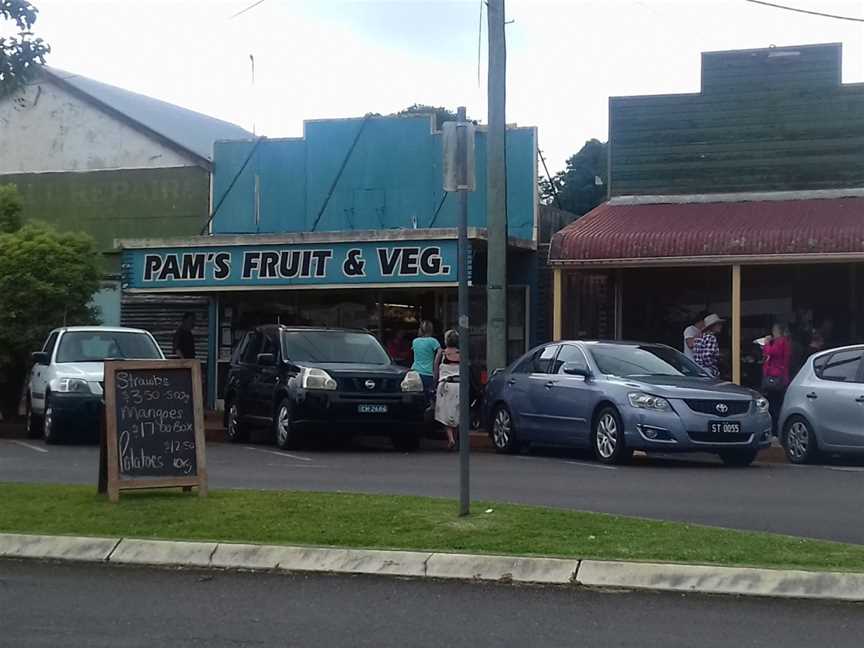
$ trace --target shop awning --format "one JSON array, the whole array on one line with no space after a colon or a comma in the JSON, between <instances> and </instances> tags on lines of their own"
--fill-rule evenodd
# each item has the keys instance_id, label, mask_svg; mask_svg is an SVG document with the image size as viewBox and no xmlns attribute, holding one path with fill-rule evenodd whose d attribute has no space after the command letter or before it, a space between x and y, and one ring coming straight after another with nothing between
<instances>
[{"instance_id":1,"label":"shop awning","mask_svg":"<svg viewBox=\"0 0 864 648\"><path fill-rule=\"evenodd\" d=\"M645 199L615 199L601 205L554 235L550 245L549 262L555 266L631 266L730 263L815 262L855 260L864 261L864 196L837 198L700 202L669 202L645 204Z\"/></svg>"}]
</instances>

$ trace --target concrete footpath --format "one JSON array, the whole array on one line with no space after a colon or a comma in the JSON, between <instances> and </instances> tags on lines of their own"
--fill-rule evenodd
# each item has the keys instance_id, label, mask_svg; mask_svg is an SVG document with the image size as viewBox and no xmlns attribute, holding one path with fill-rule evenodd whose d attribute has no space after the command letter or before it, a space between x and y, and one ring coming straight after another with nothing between
<instances>
[{"instance_id":1,"label":"concrete footpath","mask_svg":"<svg viewBox=\"0 0 864 648\"><path fill-rule=\"evenodd\" d=\"M0 534L0 558L49 560L182 568L202 568L373 575L418 578L492 581L605 589L641 590L846 601L864 601L864 574L796 571L675 564L641 563L532 557L457 554L432 552L394 551L200 542L161 541L120 538L98 538L12 534Z\"/></svg>"}]
</instances>

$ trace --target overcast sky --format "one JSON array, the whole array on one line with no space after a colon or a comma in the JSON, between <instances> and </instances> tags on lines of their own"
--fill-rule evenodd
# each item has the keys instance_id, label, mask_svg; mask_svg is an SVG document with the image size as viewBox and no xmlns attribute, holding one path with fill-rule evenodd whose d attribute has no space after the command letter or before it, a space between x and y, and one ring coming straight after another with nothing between
<instances>
[{"instance_id":1,"label":"overcast sky","mask_svg":"<svg viewBox=\"0 0 864 648\"><path fill-rule=\"evenodd\" d=\"M468 107L468 115L485 122L486 24L484 20L478 85L478 52L479 0L268 0L233 20L230 16L251 4L254 0L32 0L41 11L35 31L53 46L49 64L237 123L269 137L301 135L303 119L356 116L370 112L389 113L414 103ZM606 139L608 96L699 91L700 51L825 42L844 43L844 82L864 82L864 24L784 12L738 0L506 0L508 55L507 121L538 126L540 144L554 173L588 138ZM783 4L864 18L864 0L776 0ZM254 54L256 64L255 89L251 85L249 54Z\"/></svg>"}]
</instances>

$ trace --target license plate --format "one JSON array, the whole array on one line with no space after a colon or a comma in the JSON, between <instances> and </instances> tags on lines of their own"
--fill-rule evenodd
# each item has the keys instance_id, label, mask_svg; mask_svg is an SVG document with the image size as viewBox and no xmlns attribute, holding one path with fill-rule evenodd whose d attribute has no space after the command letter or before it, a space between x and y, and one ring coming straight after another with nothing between
<instances>
[{"instance_id":1,"label":"license plate","mask_svg":"<svg viewBox=\"0 0 864 648\"><path fill-rule=\"evenodd\" d=\"M721 434L741 433L741 423L734 421L716 421L709 423L708 430L710 433Z\"/></svg>"},{"instance_id":2,"label":"license plate","mask_svg":"<svg viewBox=\"0 0 864 648\"><path fill-rule=\"evenodd\" d=\"M365 414L374 414L387 413L388 410L387 405L379 404L362 404L358 406L358 413Z\"/></svg>"}]
</instances>

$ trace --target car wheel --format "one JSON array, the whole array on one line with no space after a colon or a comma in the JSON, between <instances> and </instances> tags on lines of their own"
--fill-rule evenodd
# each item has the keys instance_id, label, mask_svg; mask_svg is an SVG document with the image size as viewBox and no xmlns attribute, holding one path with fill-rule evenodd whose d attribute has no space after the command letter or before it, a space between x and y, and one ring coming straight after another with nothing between
<instances>
[{"instance_id":1,"label":"car wheel","mask_svg":"<svg viewBox=\"0 0 864 648\"><path fill-rule=\"evenodd\" d=\"M226 409L226 419L225 423L226 431L226 440L230 443L238 443L246 441L248 437L248 432L241 424L239 406L234 399L228 401Z\"/></svg>"},{"instance_id":2,"label":"car wheel","mask_svg":"<svg viewBox=\"0 0 864 648\"><path fill-rule=\"evenodd\" d=\"M818 455L818 446L815 435L809 423L803 417L791 417L786 424L783 434L783 447L788 460L794 464L805 464L814 461Z\"/></svg>"},{"instance_id":3,"label":"car wheel","mask_svg":"<svg viewBox=\"0 0 864 648\"><path fill-rule=\"evenodd\" d=\"M720 452L719 455L724 464L728 466L741 467L747 467L754 461L758 453L758 451L754 449L747 449L743 450L728 450Z\"/></svg>"},{"instance_id":4,"label":"car wheel","mask_svg":"<svg viewBox=\"0 0 864 648\"><path fill-rule=\"evenodd\" d=\"M26 405L26 433L28 438L33 439L37 439L43 436L43 422L42 418L35 414L32 409L32 405L29 396Z\"/></svg>"},{"instance_id":5,"label":"car wheel","mask_svg":"<svg viewBox=\"0 0 864 648\"><path fill-rule=\"evenodd\" d=\"M46 444L55 444L59 443L59 431L54 417L53 406L51 402L50 395L46 395L43 419L43 437Z\"/></svg>"},{"instance_id":6,"label":"car wheel","mask_svg":"<svg viewBox=\"0 0 864 648\"><path fill-rule=\"evenodd\" d=\"M508 408L504 405L498 405L495 409L492 417L492 421L490 433L491 439L496 452L504 454L514 454L518 449L515 437L515 429L512 416Z\"/></svg>"},{"instance_id":7,"label":"car wheel","mask_svg":"<svg viewBox=\"0 0 864 648\"><path fill-rule=\"evenodd\" d=\"M292 406L291 401L287 398L283 398L276 410L274 418L275 439L277 447L281 449L297 449L300 439L295 425L292 418Z\"/></svg>"},{"instance_id":8,"label":"car wheel","mask_svg":"<svg viewBox=\"0 0 864 648\"><path fill-rule=\"evenodd\" d=\"M419 449L421 441L420 434L413 431L406 433L393 433L391 436L391 440L392 444L397 451L404 452L413 452Z\"/></svg>"},{"instance_id":9,"label":"car wheel","mask_svg":"<svg viewBox=\"0 0 864 648\"><path fill-rule=\"evenodd\" d=\"M620 416L616 410L610 407L606 407L599 412L595 418L591 438L593 450L596 458L604 464L623 464L628 462L632 456L633 451L626 447L623 425Z\"/></svg>"}]
</instances>

